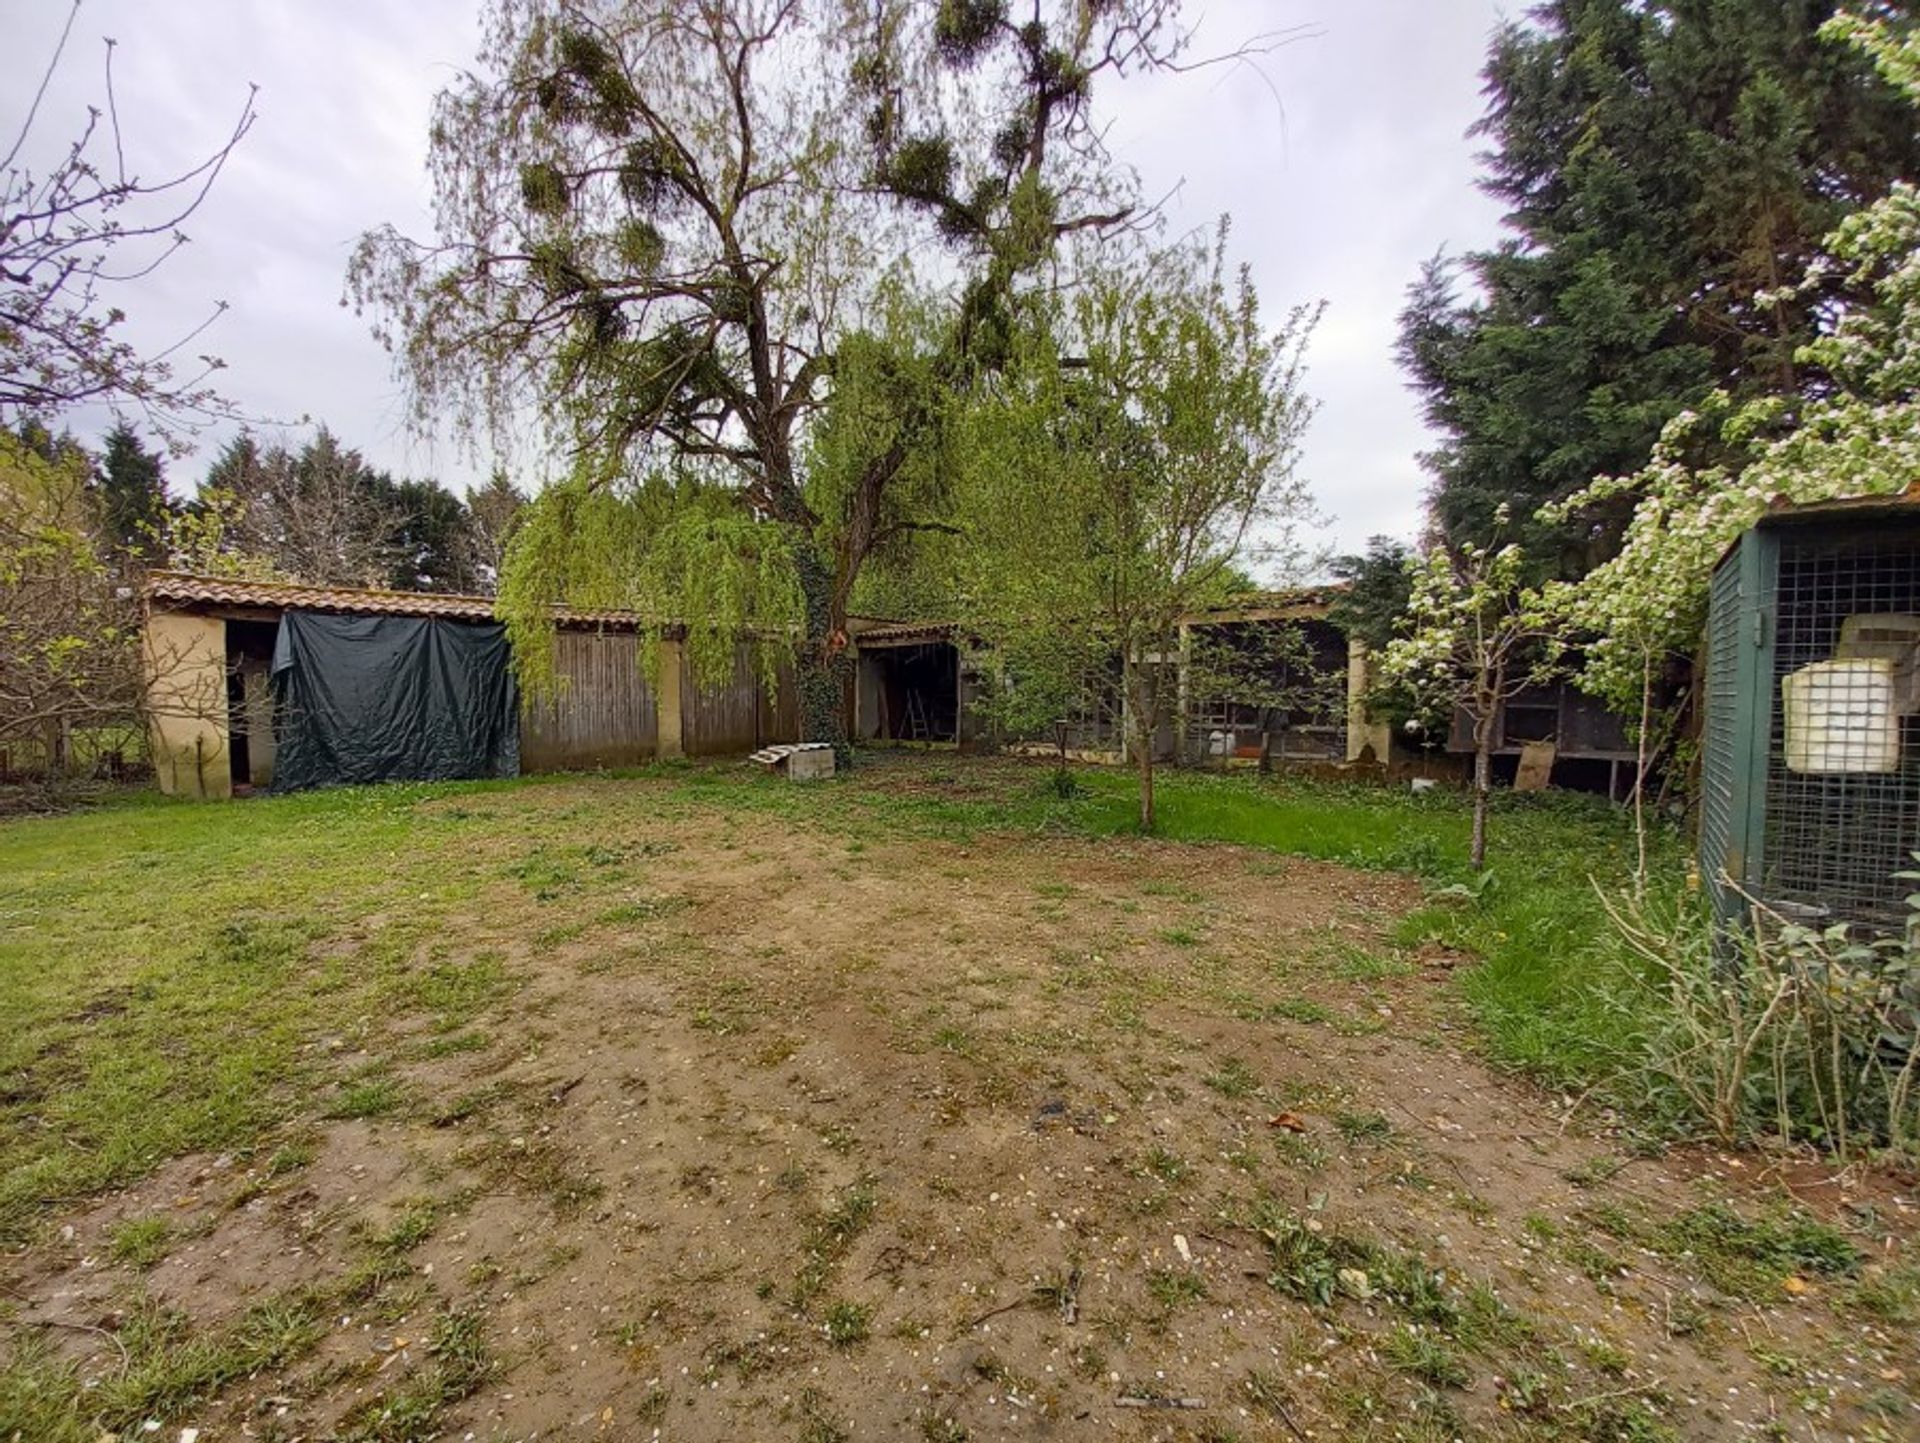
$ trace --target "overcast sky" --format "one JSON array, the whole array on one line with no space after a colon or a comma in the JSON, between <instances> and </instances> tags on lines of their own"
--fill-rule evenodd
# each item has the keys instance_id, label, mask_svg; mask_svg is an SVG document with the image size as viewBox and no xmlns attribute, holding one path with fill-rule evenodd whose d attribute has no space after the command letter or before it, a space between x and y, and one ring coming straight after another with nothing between
<instances>
[{"instance_id":1,"label":"overcast sky","mask_svg":"<svg viewBox=\"0 0 1920 1443\"><path fill-rule=\"evenodd\" d=\"M103 36L117 39L116 86L131 167L148 176L200 161L227 133L251 83L259 84L258 121L189 228L192 245L124 298L134 339L164 345L201 320L216 299L232 306L203 342L228 362L223 389L251 415L322 420L378 465L462 487L483 471L449 444L409 436L386 356L340 299L347 252L359 232L385 221L426 234L425 151L429 100L476 51L478 0L175 0L86 0L35 130L42 139L70 137L102 93ZM1194 0L1198 54L1221 53L1262 30L1301 25L1311 32L1258 62L1154 79L1110 93L1113 144L1154 197L1173 190L1168 225L1183 232L1231 212L1235 255L1252 265L1264 303L1274 315L1298 301L1326 300L1329 309L1311 349L1309 387L1320 403L1303 466L1332 524L1327 540L1346 550L1374 533L1413 534L1425 483L1416 458L1428 441L1392 356L1396 312L1420 262L1438 248L1469 249L1495 237L1498 211L1475 187L1475 144L1464 134L1483 108L1478 74L1490 30L1514 7L1485 0ZM25 78L50 51L67 11L66 0L0 0L16 81L0 101L9 128L26 109ZM175 491L189 491L206 464L204 455L172 464ZM75 414L72 429L91 438L111 424L110 414Z\"/></svg>"}]
</instances>

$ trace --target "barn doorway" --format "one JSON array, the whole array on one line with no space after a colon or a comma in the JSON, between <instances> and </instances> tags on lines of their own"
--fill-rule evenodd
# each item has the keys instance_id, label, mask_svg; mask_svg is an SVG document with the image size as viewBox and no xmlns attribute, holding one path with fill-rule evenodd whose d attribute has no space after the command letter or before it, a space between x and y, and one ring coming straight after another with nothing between
<instances>
[{"instance_id":1,"label":"barn doorway","mask_svg":"<svg viewBox=\"0 0 1920 1443\"><path fill-rule=\"evenodd\" d=\"M266 789L272 782L276 743L270 673L278 626L274 621L228 620L226 626L228 736L232 786L236 795L244 795L253 789Z\"/></svg>"},{"instance_id":2,"label":"barn doorway","mask_svg":"<svg viewBox=\"0 0 1920 1443\"><path fill-rule=\"evenodd\" d=\"M958 740L961 696L959 651L952 642L934 641L863 648L860 659L860 739L957 744Z\"/></svg>"}]
</instances>

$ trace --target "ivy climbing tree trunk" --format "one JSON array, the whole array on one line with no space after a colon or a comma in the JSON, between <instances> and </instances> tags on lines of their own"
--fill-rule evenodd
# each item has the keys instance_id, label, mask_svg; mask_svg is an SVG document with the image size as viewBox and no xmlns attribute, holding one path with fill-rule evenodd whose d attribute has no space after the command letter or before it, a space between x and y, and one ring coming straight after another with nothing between
<instances>
[{"instance_id":1,"label":"ivy climbing tree trunk","mask_svg":"<svg viewBox=\"0 0 1920 1443\"><path fill-rule=\"evenodd\" d=\"M844 611L839 607L833 572L813 546L801 547L797 559L805 617L795 668L801 740L831 742L841 765L848 761L850 752L844 712L845 687L851 664Z\"/></svg>"}]
</instances>

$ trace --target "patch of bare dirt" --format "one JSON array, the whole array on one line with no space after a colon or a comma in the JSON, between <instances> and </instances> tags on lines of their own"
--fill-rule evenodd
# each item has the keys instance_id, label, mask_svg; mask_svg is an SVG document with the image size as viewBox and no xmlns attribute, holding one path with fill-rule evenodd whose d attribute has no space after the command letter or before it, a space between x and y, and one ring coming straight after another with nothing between
<instances>
[{"instance_id":1,"label":"patch of bare dirt","mask_svg":"<svg viewBox=\"0 0 1920 1443\"><path fill-rule=\"evenodd\" d=\"M309 1159L186 1160L83 1212L16 1271L25 1317L111 1329L137 1274L111 1256L114 1231L131 1218L166 1216L175 1245L137 1279L154 1296L212 1325L271 1295L347 1273L406 1210L431 1204L431 1224L369 1307L342 1308L319 1347L285 1368L234 1382L196 1424L203 1441L320 1438L364 1421L432 1359L430 1320L454 1307L481 1315L494 1370L437 1425L452 1439L744 1439L1611 1437L1910 1437L1920 1364L1912 1337L1867 1319L1837 1328L1838 1281L1810 1274L1774 1297L1728 1297L1677 1254L1620 1237L1621 1219L1668 1216L1724 1191L1755 1201L1726 1166L1623 1156L1615 1140L1564 1125L1563 1105L1484 1067L1442 981L1457 958L1395 954L1382 934L1420 895L1409 879L1224 848L1126 841L984 839L972 845L794 829L750 815L652 816L644 787L579 783L519 793L538 809L584 808L594 843L638 859L613 885L536 900L513 880L489 881L458 949L502 948L525 987L481 1023L485 1046L444 1052L411 1035L398 1067L412 1105L395 1117L326 1125ZM1913 1198L1895 1186L1841 1192L1806 1177L1784 1180L1887 1264L1913 1230ZM78 1328L74 1354L112 1365L96 1336Z\"/></svg>"}]
</instances>

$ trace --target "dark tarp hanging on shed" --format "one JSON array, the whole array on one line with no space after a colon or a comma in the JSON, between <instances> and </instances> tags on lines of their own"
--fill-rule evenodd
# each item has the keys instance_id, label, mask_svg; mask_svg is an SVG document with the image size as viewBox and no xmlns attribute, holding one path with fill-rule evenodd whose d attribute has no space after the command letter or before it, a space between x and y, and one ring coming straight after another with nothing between
<instances>
[{"instance_id":1,"label":"dark tarp hanging on shed","mask_svg":"<svg viewBox=\"0 0 1920 1443\"><path fill-rule=\"evenodd\" d=\"M510 776L518 774L517 698L504 626L422 618L342 616L289 611L281 619L271 668L278 711L278 744L272 790L282 792L318 786L398 780L443 780Z\"/></svg>"}]
</instances>

